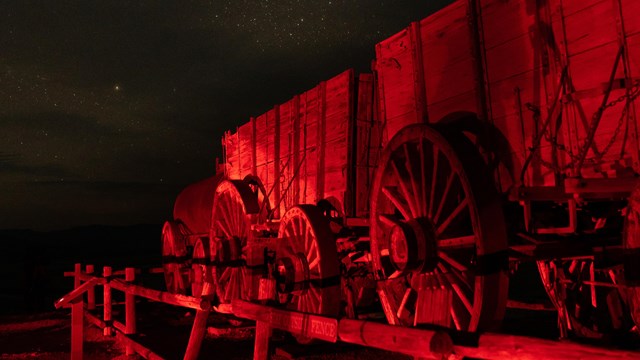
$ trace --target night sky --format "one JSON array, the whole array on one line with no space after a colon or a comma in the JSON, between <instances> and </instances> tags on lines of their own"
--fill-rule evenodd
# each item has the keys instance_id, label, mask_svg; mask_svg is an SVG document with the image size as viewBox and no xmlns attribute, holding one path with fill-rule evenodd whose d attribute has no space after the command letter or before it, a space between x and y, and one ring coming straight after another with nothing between
<instances>
[{"instance_id":1,"label":"night sky","mask_svg":"<svg viewBox=\"0 0 640 360\"><path fill-rule=\"evenodd\" d=\"M262 0L203 1L167 0L129 1L4 0L0 2L0 228L58 229L91 224L122 225L142 223L160 223L170 216L174 199L183 186L213 174L215 159L221 155L220 139L224 131L234 127L351 66L360 72L369 70L375 44L443 6L448 0L329 1Z\"/></svg>"}]
</instances>

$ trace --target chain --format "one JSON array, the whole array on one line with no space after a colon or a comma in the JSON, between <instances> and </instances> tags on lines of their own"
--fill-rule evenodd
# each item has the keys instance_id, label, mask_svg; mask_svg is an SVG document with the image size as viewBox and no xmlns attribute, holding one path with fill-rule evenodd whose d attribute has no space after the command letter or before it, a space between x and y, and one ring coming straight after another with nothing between
<instances>
[{"instance_id":1,"label":"chain","mask_svg":"<svg viewBox=\"0 0 640 360\"><path fill-rule=\"evenodd\" d=\"M602 159L608 152L614 143L620 132L623 126L625 117L627 114L630 102L636 99L640 94L640 80L636 80L629 91L623 95L607 104L604 109L613 107L626 100L625 105L622 110L615 129L613 135L605 146L602 151L597 158L589 159L592 161L598 161Z\"/></svg>"},{"instance_id":2,"label":"chain","mask_svg":"<svg viewBox=\"0 0 640 360\"><path fill-rule=\"evenodd\" d=\"M624 124L624 120L629 108L629 103L637 98L640 94L640 79L635 81L629 91L599 108L593 115L591 121L590 130L597 124L598 120L607 109L612 108L624 101L627 101L618 119L616 127L613 134L601 152L597 156L585 160L586 163L596 163L602 159L610 150L619 135ZM562 143L558 142L557 136L553 136L548 129L543 135L545 139L555 148L566 153L571 160L569 163L560 168L548 161L544 160L537 150L535 156L542 165L557 172L571 168L579 160L579 156L574 153ZM581 146L577 154L581 154L589 144L586 140ZM534 109L533 105L527 104L530 111L534 112L534 116L539 115L539 110Z\"/></svg>"}]
</instances>

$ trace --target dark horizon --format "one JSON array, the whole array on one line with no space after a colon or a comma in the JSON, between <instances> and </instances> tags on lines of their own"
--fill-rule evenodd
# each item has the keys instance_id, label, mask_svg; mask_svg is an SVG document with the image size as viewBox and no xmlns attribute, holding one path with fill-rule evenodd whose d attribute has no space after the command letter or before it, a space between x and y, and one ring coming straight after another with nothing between
<instances>
[{"instance_id":1,"label":"dark horizon","mask_svg":"<svg viewBox=\"0 0 640 360\"><path fill-rule=\"evenodd\" d=\"M5 1L0 4L0 19L4 27L0 40L3 54L0 58L0 132L6 134L0 150L0 229L15 228L53 230L90 224L121 225L159 223L171 216L173 200L184 186L212 175L221 150L220 141L222 133L349 67L368 72L376 43L442 7L446 0L434 2L406 0L393 2L335 1L302 4L297 1L253 4L247 1L191 2L183 7L181 2L116 2L100 3L76 1L37 2Z\"/></svg>"}]
</instances>

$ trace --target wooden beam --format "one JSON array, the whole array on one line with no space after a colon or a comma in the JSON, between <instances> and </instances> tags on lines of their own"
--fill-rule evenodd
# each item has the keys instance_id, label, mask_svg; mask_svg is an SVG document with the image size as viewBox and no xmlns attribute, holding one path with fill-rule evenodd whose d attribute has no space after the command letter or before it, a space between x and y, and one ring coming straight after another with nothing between
<instances>
[{"instance_id":1,"label":"wooden beam","mask_svg":"<svg viewBox=\"0 0 640 360\"><path fill-rule=\"evenodd\" d=\"M190 336L186 351L185 350L184 360L194 360L198 358L201 347L202 341L206 332L207 319L208 319L210 312L210 306L209 308L197 310ZM215 286L209 282L205 282L203 286L202 293L203 298L212 298L215 294Z\"/></svg>"},{"instance_id":2,"label":"wooden beam","mask_svg":"<svg viewBox=\"0 0 640 360\"><path fill-rule=\"evenodd\" d=\"M144 346L136 342L130 338L125 335L122 331L116 331L115 334L116 339L122 343L131 347L140 355L144 358L150 360L165 360L163 358ZM92 314L86 311L84 314L88 322L99 328L105 329L108 327L105 322L96 317Z\"/></svg>"},{"instance_id":3,"label":"wooden beam","mask_svg":"<svg viewBox=\"0 0 640 360\"><path fill-rule=\"evenodd\" d=\"M210 301L194 297L184 295L168 293L163 291L155 290L132 284L127 283L119 279L112 279L109 283L113 289L114 289L149 299L154 301L166 303L171 305L185 307L198 310L210 309L211 307Z\"/></svg>"},{"instance_id":4,"label":"wooden beam","mask_svg":"<svg viewBox=\"0 0 640 360\"><path fill-rule=\"evenodd\" d=\"M401 327L366 321L347 319L341 319L339 323L339 337L341 341L400 353L413 356L419 358L445 358L453 352L453 343L448 334L442 331L427 330L405 327Z\"/></svg>"},{"instance_id":5,"label":"wooden beam","mask_svg":"<svg viewBox=\"0 0 640 360\"><path fill-rule=\"evenodd\" d=\"M84 305L81 296L78 300L76 298L72 304L71 317L71 360L82 360L83 358L84 325L84 321L83 317L84 309L83 310Z\"/></svg>"},{"instance_id":6,"label":"wooden beam","mask_svg":"<svg viewBox=\"0 0 640 360\"><path fill-rule=\"evenodd\" d=\"M607 349L576 343L565 341L557 341L521 336L487 333L480 335L478 347L472 347L454 346L455 354L473 358L492 359L553 360L576 359L586 360L607 359L638 359L640 356L640 352Z\"/></svg>"},{"instance_id":7,"label":"wooden beam","mask_svg":"<svg viewBox=\"0 0 640 360\"><path fill-rule=\"evenodd\" d=\"M332 342L336 342L338 338L338 320L322 316L277 309L240 300L234 300L232 303L233 312L236 316L266 323L272 327L308 337Z\"/></svg>"},{"instance_id":8,"label":"wooden beam","mask_svg":"<svg viewBox=\"0 0 640 360\"><path fill-rule=\"evenodd\" d=\"M135 301L135 295L129 292L125 292L125 335L131 335L136 333L136 324ZM135 269L131 268L125 268L125 279L128 283L132 283L135 279ZM135 353L135 349L131 346L127 345L125 350L127 355L132 355Z\"/></svg>"},{"instance_id":9,"label":"wooden beam","mask_svg":"<svg viewBox=\"0 0 640 360\"><path fill-rule=\"evenodd\" d=\"M95 310L96 305L95 302L95 286L91 286L87 291L87 306L88 310ZM90 276L93 276L94 270L94 265L86 265L86 274Z\"/></svg>"},{"instance_id":10,"label":"wooden beam","mask_svg":"<svg viewBox=\"0 0 640 360\"><path fill-rule=\"evenodd\" d=\"M112 336L113 334L111 325L112 317L112 298L111 287L108 280L111 276L112 272L112 268L106 265L103 269L103 276L105 280L103 287L103 305L104 303L103 312L103 318L106 325L103 329L103 334L106 336Z\"/></svg>"},{"instance_id":11,"label":"wooden beam","mask_svg":"<svg viewBox=\"0 0 640 360\"><path fill-rule=\"evenodd\" d=\"M56 309L64 307L73 302L80 296L80 302L82 302L81 296L89 289L97 284L101 280L98 278L94 278L84 283L67 294L56 301L54 305Z\"/></svg>"}]
</instances>

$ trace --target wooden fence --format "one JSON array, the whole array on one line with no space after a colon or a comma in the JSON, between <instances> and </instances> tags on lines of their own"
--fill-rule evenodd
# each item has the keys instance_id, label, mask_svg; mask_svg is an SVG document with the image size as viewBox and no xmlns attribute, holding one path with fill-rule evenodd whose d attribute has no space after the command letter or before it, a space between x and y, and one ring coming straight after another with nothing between
<instances>
[{"instance_id":1,"label":"wooden fence","mask_svg":"<svg viewBox=\"0 0 640 360\"><path fill-rule=\"evenodd\" d=\"M293 334L334 343L339 341L401 353L417 358L458 359L465 357L492 359L510 358L515 359L550 360L571 358L590 359L640 359L640 352L605 349L581 344L502 334L486 333L477 336L474 346L456 344L451 340L460 338L441 330L431 330L393 326L375 322L350 319L338 319L286 310L235 299L226 310L238 317L256 321L254 352L254 360L267 360L271 352L270 341L273 328L287 331ZM105 336L115 336L125 347L127 356L136 353L147 359L163 359L162 357L138 342L131 336L137 333L136 297L141 297L154 301L196 310L196 314L184 357L188 360L197 359L206 330L207 319L212 309L213 287L205 282L202 298L180 295L152 289L135 284L136 275L141 274L141 270L130 268L114 272L111 267L104 267L101 276L95 274L94 266L88 264L83 271L81 264L76 264L73 272L65 272L65 276L74 277L74 289L55 303L56 308L71 307L71 360L81 360L83 356L84 320L102 329ZM122 323L112 318L113 290L125 293L125 322ZM92 313L96 308L96 286L103 286L102 320ZM147 269L146 273L162 273L162 268Z\"/></svg>"}]
</instances>

